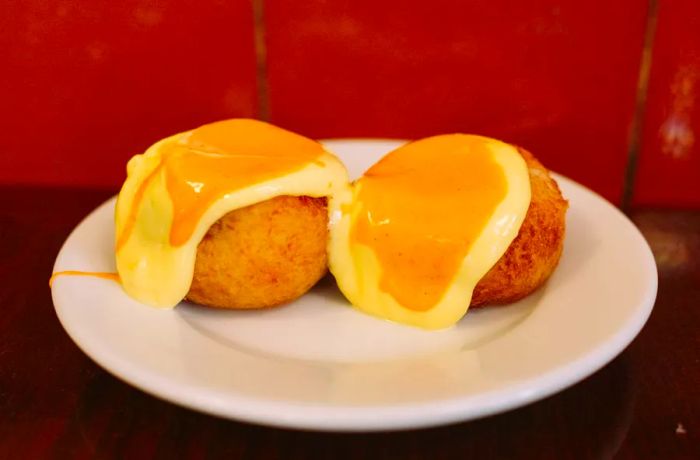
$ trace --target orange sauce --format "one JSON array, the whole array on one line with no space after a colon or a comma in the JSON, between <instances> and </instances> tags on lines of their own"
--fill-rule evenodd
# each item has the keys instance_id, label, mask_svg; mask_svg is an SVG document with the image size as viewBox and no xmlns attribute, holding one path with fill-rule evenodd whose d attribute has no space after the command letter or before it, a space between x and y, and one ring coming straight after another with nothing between
<instances>
[{"instance_id":1,"label":"orange sauce","mask_svg":"<svg viewBox=\"0 0 700 460\"><path fill-rule=\"evenodd\" d=\"M117 242L117 250L127 241L132 231L145 188L162 169L165 176L166 186L173 204L173 220L170 232L170 245L179 246L187 242L201 218L211 204L228 193L299 170L310 163L320 163L319 157L325 152L320 144L307 138L256 120L237 119L218 122L199 127L184 137L182 142L172 145L169 151L162 153L161 165L142 182L134 198L127 222Z\"/></svg>"},{"instance_id":2,"label":"orange sauce","mask_svg":"<svg viewBox=\"0 0 700 460\"><path fill-rule=\"evenodd\" d=\"M53 283L58 276L88 276L111 280L112 280L118 283L121 281L117 273L103 272L90 272L69 270L67 271L62 271L53 273L49 281L49 287L52 287Z\"/></svg>"},{"instance_id":3,"label":"orange sauce","mask_svg":"<svg viewBox=\"0 0 700 460\"><path fill-rule=\"evenodd\" d=\"M502 169L482 140L455 135L447 135L430 138L408 144L392 152L368 170L359 181L358 199L361 211L351 230L351 241L370 247L378 259L381 268L380 289L389 294L402 306L415 311L427 311L438 303L454 278L470 248L507 192L507 181Z\"/></svg>"}]
</instances>

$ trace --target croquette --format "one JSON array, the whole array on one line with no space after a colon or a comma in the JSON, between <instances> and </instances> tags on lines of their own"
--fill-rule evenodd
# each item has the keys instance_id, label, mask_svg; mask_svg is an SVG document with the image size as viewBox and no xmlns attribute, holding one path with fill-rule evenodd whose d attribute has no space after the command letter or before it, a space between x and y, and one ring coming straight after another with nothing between
<instances>
[{"instance_id":1,"label":"croquette","mask_svg":"<svg viewBox=\"0 0 700 460\"><path fill-rule=\"evenodd\" d=\"M518 234L505 253L494 266L480 281L474 289L471 305L476 306L511 303L529 295L545 282L556 268L562 252L565 230L565 215L569 204L562 196L557 184L543 165L531 153L521 148L517 148L528 166L531 189L531 202Z\"/></svg>"},{"instance_id":2,"label":"croquette","mask_svg":"<svg viewBox=\"0 0 700 460\"><path fill-rule=\"evenodd\" d=\"M263 202L229 212L212 226L198 246L192 283L186 299L198 304L213 307L235 309L251 309L273 307L292 301L304 294L326 273L327 267L326 247L328 238L328 219L326 198L315 198L304 196L279 196Z\"/></svg>"}]
</instances>

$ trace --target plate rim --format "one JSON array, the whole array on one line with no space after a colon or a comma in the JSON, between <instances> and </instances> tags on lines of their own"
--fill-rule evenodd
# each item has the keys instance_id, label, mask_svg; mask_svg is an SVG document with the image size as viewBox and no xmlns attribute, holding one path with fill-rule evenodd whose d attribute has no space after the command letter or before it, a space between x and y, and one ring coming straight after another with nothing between
<instances>
[{"instance_id":1,"label":"plate rim","mask_svg":"<svg viewBox=\"0 0 700 460\"><path fill-rule=\"evenodd\" d=\"M594 196L629 226L641 244L639 248L643 253L650 279L642 298L620 328L606 340L599 342L576 359L560 366L552 368L537 377L527 378L502 388L473 394L402 405L363 405L353 406L295 402L227 393L209 388L204 395L191 392L190 384L173 383L149 369L144 371L125 363L117 356L95 350L94 346L82 342L79 334L65 316L56 298L56 289L51 289L54 308L61 325L76 345L98 365L117 378L155 397L189 409L224 418L278 427L327 431L366 432L370 431L415 429L471 420L507 411L546 398L579 382L607 365L631 343L647 322L654 305L658 288L658 270L648 243L634 223L619 209L596 192L562 175L553 173L555 179ZM77 230L115 200L114 196L102 203L85 216L69 234L58 253L53 268L54 272L64 251ZM321 141L348 143L402 142L396 139L342 138ZM219 404L224 397L228 403Z\"/></svg>"}]
</instances>

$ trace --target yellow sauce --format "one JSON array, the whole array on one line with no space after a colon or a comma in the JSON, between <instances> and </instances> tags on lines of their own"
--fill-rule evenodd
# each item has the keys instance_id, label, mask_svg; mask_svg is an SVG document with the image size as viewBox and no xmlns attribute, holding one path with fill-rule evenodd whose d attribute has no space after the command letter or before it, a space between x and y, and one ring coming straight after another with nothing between
<instances>
[{"instance_id":1,"label":"yellow sauce","mask_svg":"<svg viewBox=\"0 0 700 460\"><path fill-rule=\"evenodd\" d=\"M260 121L245 119L233 119L210 124L165 139L155 144L143 154L131 159L127 168L128 177L120 193L115 213L116 227L116 253L117 267L127 293L138 300L156 306L171 307L177 304L189 290L198 243L212 224L230 211L281 195L332 196L336 187L347 187L347 175L342 164L315 141Z\"/></svg>"},{"instance_id":2,"label":"yellow sauce","mask_svg":"<svg viewBox=\"0 0 700 460\"><path fill-rule=\"evenodd\" d=\"M462 138L445 136L429 142L410 143L388 155L368 170L358 182L356 199L361 208L351 234L352 242L370 247L377 256L381 268L380 289L388 293L406 308L422 311L432 308L442 297L455 276L472 243L481 233L496 207L504 199L507 189L505 176L486 145L479 137Z\"/></svg>"},{"instance_id":3,"label":"yellow sauce","mask_svg":"<svg viewBox=\"0 0 700 460\"><path fill-rule=\"evenodd\" d=\"M117 241L116 251L119 251L130 235L145 191L157 174L164 170L167 189L173 203L174 215L170 232L170 245L177 246L184 244L191 236L202 216L211 204L227 193L289 173L315 160L325 152L318 143L267 124L251 120L228 120L205 125L192 131L161 156L160 164L144 178L132 202L126 226Z\"/></svg>"},{"instance_id":4,"label":"yellow sauce","mask_svg":"<svg viewBox=\"0 0 700 460\"><path fill-rule=\"evenodd\" d=\"M356 308L379 317L428 329L444 328L457 322L467 311L474 287L503 254L518 233L530 202L530 187L527 166L515 147L496 140L479 136L456 134L431 137L407 144L388 154L353 185L352 189L337 200L332 211L342 216L332 222L329 264L340 289Z\"/></svg>"},{"instance_id":5,"label":"yellow sauce","mask_svg":"<svg viewBox=\"0 0 700 460\"><path fill-rule=\"evenodd\" d=\"M137 216L142 199L146 189L149 186L156 175L160 173L162 169L162 164L160 164L146 176L138 187L135 195L132 200L124 226L121 232L118 236L115 245L115 251L119 252L130 236L136 223Z\"/></svg>"}]
</instances>

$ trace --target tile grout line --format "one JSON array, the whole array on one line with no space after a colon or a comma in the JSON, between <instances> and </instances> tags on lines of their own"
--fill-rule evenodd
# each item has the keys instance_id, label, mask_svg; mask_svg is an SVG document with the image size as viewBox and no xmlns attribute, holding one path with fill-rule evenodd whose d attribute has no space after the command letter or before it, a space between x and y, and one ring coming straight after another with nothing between
<instances>
[{"instance_id":1,"label":"tile grout line","mask_svg":"<svg viewBox=\"0 0 700 460\"><path fill-rule=\"evenodd\" d=\"M641 144L641 140L645 115L649 81L652 59L654 40L658 18L659 0L649 0L647 18L644 35L644 40L637 84L633 117L628 140L627 162L625 168L621 205L622 211L628 212L634 191Z\"/></svg>"},{"instance_id":2,"label":"tile grout line","mask_svg":"<svg viewBox=\"0 0 700 460\"><path fill-rule=\"evenodd\" d=\"M257 118L264 121L270 121L270 104L267 65L267 50L265 40L266 36L265 29L264 0L252 0L252 4L254 25L254 43L256 62L257 109Z\"/></svg>"}]
</instances>

